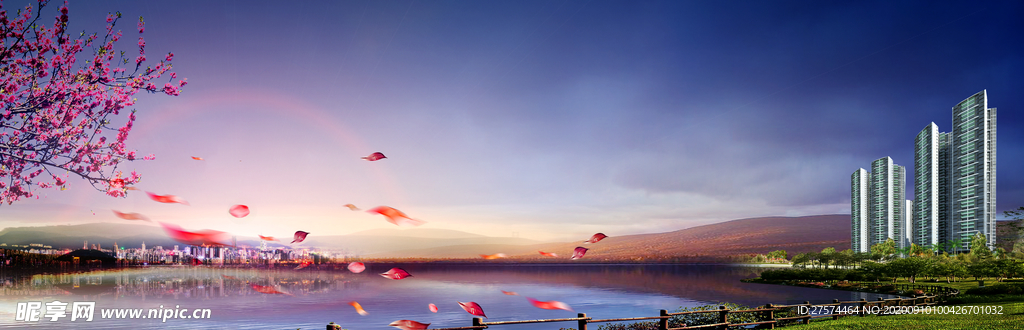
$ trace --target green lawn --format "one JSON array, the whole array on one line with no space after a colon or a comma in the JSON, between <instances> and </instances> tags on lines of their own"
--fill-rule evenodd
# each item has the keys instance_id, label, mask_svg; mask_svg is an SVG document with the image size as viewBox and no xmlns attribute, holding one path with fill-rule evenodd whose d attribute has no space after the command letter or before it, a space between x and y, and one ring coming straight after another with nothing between
<instances>
[{"instance_id":1,"label":"green lawn","mask_svg":"<svg viewBox=\"0 0 1024 330\"><path fill-rule=\"evenodd\" d=\"M980 314L926 314L858 317L854 316L844 317L838 320L827 320L815 321L807 325L796 325L784 328L798 330L841 329L891 329L895 330L928 329L944 330L949 329L981 330L988 329L1024 329L1024 302L979 303L953 306L1002 306L1002 315Z\"/></svg>"}]
</instances>

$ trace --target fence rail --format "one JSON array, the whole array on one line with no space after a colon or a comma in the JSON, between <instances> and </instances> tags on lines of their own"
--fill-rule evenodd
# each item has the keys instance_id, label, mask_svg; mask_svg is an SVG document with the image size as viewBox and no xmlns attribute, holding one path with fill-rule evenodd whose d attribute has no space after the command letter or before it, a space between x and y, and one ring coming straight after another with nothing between
<instances>
[{"instance_id":1,"label":"fence rail","mask_svg":"<svg viewBox=\"0 0 1024 330\"><path fill-rule=\"evenodd\" d=\"M806 301L802 304L782 305L768 304L759 308L739 310L731 310L722 305L716 310L677 312L660 311L660 316L601 319L593 319L585 313L578 313L578 317L574 318L510 321L484 322L482 318L472 318L472 326L462 327L439 328L434 330L486 329L492 326L518 324L558 322L577 322L577 330L587 330L589 324L611 322L657 320L659 330L723 329L742 326L756 326L771 329L793 323L809 324L812 319L830 318L834 320L847 316L886 315L894 315L884 313L887 306L932 306L952 295L959 294L958 290L946 287L910 284L894 284L897 290L921 290L929 294L920 296L916 295L910 298L896 298L886 299L880 298L876 301L868 301L864 299L857 301L840 301L836 298L832 303L814 304ZM712 316L716 323L669 328L669 320L675 316L717 313L717 317ZM743 323L732 323L728 315L738 313L757 314L756 321ZM814 311L831 311L831 313L814 313ZM864 283L878 284L873 282ZM787 316L793 314L797 316Z\"/></svg>"}]
</instances>

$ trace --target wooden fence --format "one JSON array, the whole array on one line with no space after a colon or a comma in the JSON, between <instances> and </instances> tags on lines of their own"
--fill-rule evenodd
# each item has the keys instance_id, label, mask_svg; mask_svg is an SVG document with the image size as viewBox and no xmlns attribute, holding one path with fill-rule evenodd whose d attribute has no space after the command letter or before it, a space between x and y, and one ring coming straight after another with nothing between
<instances>
[{"instance_id":1,"label":"wooden fence","mask_svg":"<svg viewBox=\"0 0 1024 330\"><path fill-rule=\"evenodd\" d=\"M808 324L812 319L830 318L834 320L847 316L886 315L893 315L907 312L908 308L898 308L902 306L933 306L947 297L958 294L958 290L946 287L917 285L902 285L904 290L921 290L932 294L907 298L878 299L877 301L868 301L864 299L857 301L841 301L837 299L827 304L813 304L809 303L790 305L777 305L769 304L759 308L742 310L732 310L720 305L718 310L678 312L672 313L661 309L660 316L606 319L594 319L583 313L579 313L577 318L484 322L482 318L473 318L471 326L461 327L439 328L433 330L455 330L486 329L492 326L502 325L559 322L576 322L576 330L588 330L588 324L610 322L658 320L658 330L709 329L727 329L731 327L753 326L770 329L796 323ZM716 323L669 328L669 319L680 315L716 313L713 317ZM729 314L750 313L758 316L754 322L734 323L730 321ZM899 290L901 285L896 285Z\"/></svg>"}]
</instances>

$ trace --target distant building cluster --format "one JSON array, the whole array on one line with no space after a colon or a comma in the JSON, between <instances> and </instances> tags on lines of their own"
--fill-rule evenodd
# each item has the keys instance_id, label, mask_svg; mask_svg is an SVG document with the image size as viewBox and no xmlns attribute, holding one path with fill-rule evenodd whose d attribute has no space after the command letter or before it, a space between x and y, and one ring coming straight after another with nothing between
<instances>
[{"instance_id":1,"label":"distant building cluster","mask_svg":"<svg viewBox=\"0 0 1024 330\"><path fill-rule=\"evenodd\" d=\"M971 237L979 233L984 234L989 248L994 247L996 230L996 108L988 108L987 93L983 90L952 107L952 132L941 132L933 121L915 137L914 182L916 201L906 200L906 168L895 164L889 156L871 162L871 173L862 168L854 172L851 177L852 249L856 252L869 252L870 246L893 239L901 249L912 244L935 247L948 252L969 250Z\"/></svg>"},{"instance_id":2,"label":"distant building cluster","mask_svg":"<svg viewBox=\"0 0 1024 330\"><path fill-rule=\"evenodd\" d=\"M5 243L0 243L0 248L5 249L16 250L20 250L25 252L37 254L52 255L57 255L64 254L71 251L64 249L55 249L49 245L45 245L37 243L33 243L25 245L19 245L15 244L9 245Z\"/></svg>"},{"instance_id":3,"label":"distant building cluster","mask_svg":"<svg viewBox=\"0 0 1024 330\"><path fill-rule=\"evenodd\" d=\"M117 259L119 262L154 265L159 264L201 264L224 265L252 264L257 265L308 260L316 263L327 262L337 257L344 257L335 253L316 249L310 249L268 248L265 243L258 248L218 246L220 247L186 245L182 247L175 245L170 249L166 249L162 246L152 246L148 248L144 242L137 248L129 248L120 246L114 241L112 249L106 249L100 244L89 244L86 240L83 244L83 249L90 250L97 250ZM23 245L0 243L0 248L35 254L48 255L63 255L73 251L70 249L55 249L51 246L35 243Z\"/></svg>"},{"instance_id":4,"label":"distant building cluster","mask_svg":"<svg viewBox=\"0 0 1024 330\"><path fill-rule=\"evenodd\" d=\"M139 249L119 247L115 243L113 251L101 250L110 253L119 260L124 261L151 264L190 264L197 263L218 265L233 264L270 264L300 260L314 260L319 261L329 259L329 253L315 249L304 249L298 250L282 248L276 249L220 246L196 246L188 245L181 247L174 245L172 249L165 249L161 245L147 249L144 242Z\"/></svg>"}]
</instances>

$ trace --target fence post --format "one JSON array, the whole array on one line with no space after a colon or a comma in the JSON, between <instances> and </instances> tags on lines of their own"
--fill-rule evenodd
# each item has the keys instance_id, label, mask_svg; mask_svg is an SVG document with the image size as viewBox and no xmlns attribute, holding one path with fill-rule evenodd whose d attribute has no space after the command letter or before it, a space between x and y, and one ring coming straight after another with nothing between
<instances>
[{"instance_id":1,"label":"fence post","mask_svg":"<svg viewBox=\"0 0 1024 330\"><path fill-rule=\"evenodd\" d=\"M812 306L810 302L809 301L805 301L805 303L808 307L808 309L807 318L803 319L803 323L805 324L809 324L811 319L811 309L810 307Z\"/></svg>"},{"instance_id":2,"label":"fence post","mask_svg":"<svg viewBox=\"0 0 1024 330\"><path fill-rule=\"evenodd\" d=\"M587 330L587 326L586 313L578 313L578 317L581 318L578 322L578 330Z\"/></svg>"},{"instance_id":3,"label":"fence post","mask_svg":"<svg viewBox=\"0 0 1024 330\"><path fill-rule=\"evenodd\" d=\"M721 305L719 309L720 317L719 323L726 323L726 325L723 325L722 328L727 330L729 328L728 323L728 310L725 305Z\"/></svg>"},{"instance_id":4,"label":"fence post","mask_svg":"<svg viewBox=\"0 0 1024 330\"><path fill-rule=\"evenodd\" d=\"M668 328L668 323L669 319L667 318L663 318L659 320L659 325L658 329L661 330L667 330ZM660 316L664 317L668 316L668 311L666 310L660 310Z\"/></svg>"},{"instance_id":5,"label":"fence post","mask_svg":"<svg viewBox=\"0 0 1024 330\"><path fill-rule=\"evenodd\" d=\"M839 318L839 313L837 312L839 309L839 305L836 305L832 311L833 316L833 320L838 320ZM834 303L838 304L839 302L839 300L838 299L834 299L833 302Z\"/></svg>"},{"instance_id":6,"label":"fence post","mask_svg":"<svg viewBox=\"0 0 1024 330\"><path fill-rule=\"evenodd\" d=\"M483 319L481 318L473 318L472 325L475 326L484 326L483 323Z\"/></svg>"},{"instance_id":7,"label":"fence post","mask_svg":"<svg viewBox=\"0 0 1024 330\"><path fill-rule=\"evenodd\" d=\"M766 311L768 312L768 320L771 321L775 321L774 308L773 304L768 304L767 303L766 308L770 310ZM775 327L775 323L769 323L768 326L769 329L774 329Z\"/></svg>"},{"instance_id":8,"label":"fence post","mask_svg":"<svg viewBox=\"0 0 1024 330\"><path fill-rule=\"evenodd\" d=\"M861 317L864 317L866 313L866 308L867 302L865 298L861 298L859 305L860 305L859 310L858 309L860 318Z\"/></svg>"}]
</instances>

